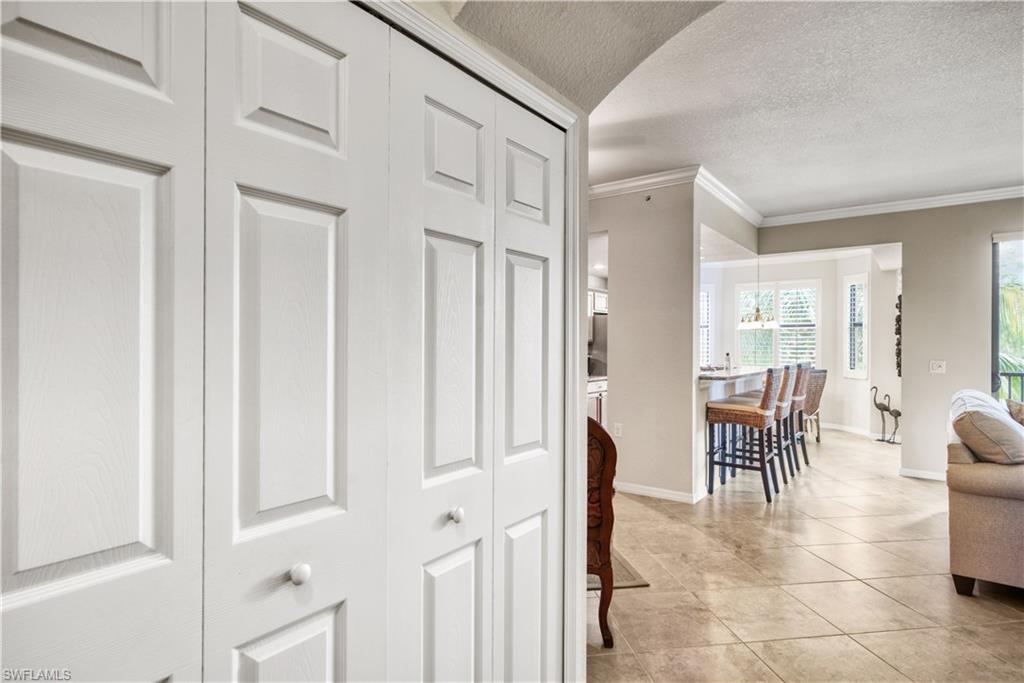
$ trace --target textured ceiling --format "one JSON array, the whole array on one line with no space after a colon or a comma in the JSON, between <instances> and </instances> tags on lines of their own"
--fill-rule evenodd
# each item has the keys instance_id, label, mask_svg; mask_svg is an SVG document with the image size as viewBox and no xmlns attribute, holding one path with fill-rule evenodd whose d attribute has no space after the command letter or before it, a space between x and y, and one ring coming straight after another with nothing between
<instances>
[{"instance_id":1,"label":"textured ceiling","mask_svg":"<svg viewBox=\"0 0 1024 683\"><path fill-rule=\"evenodd\" d=\"M591 115L590 166L592 184L701 163L751 206L767 216L1024 184L1024 141L1022 137L1022 33L1024 4L1016 3L748 3L721 4L670 39L621 82Z\"/></svg>"},{"instance_id":2,"label":"textured ceiling","mask_svg":"<svg viewBox=\"0 0 1024 683\"><path fill-rule=\"evenodd\" d=\"M719 3L715 2L497 2L486 0L475 0L465 3L448 3L457 24L510 56L585 111L589 112L629 73L664 42Z\"/></svg>"}]
</instances>

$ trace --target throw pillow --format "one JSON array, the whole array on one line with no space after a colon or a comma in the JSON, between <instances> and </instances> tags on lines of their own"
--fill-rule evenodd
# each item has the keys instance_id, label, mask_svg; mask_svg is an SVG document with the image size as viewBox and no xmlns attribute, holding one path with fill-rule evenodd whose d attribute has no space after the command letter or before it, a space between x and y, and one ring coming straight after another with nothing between
<instances>
[{"instance_id":1,"label":"throw pillow","mask_svg":"<svg viewBox=\"0 0 1024 683\"><path fill-rule=\"evenodd\" d=\"M1024 425L1024 403L1019 402L1007 399L1007 404L1011 417L1017 422Z\"/></svg>"},{"instance_id":2,"label":"throw pillow","mask_svg":"<svg viewBox=\"0 0 1024 683\"><path fill-rule=\"evenodd\" d=\"M961 391L954 395L951 413L953 428L959 438L980 460L1002 464L1024 464L1024 426L1013 419L1002 403L990 397L975 392Z\"/></svg>"}]
</instances>

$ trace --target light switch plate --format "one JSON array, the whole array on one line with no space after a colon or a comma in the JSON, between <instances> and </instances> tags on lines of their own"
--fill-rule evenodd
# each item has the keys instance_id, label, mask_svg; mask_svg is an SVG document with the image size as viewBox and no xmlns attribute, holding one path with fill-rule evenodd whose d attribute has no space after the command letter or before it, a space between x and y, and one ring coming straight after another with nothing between
<instances>
[{"instance_id":1,"label":"light switch plate","mask_svg":"<svg viewBox=\"0 0 1024 683\"><path fill-rule=\"evenodd\" d=\"M613 423L613 435L617 437L621 437L623 432L623 427L622 423Z\"/></svg>"},{"instance_id":2,"label":"light switch plate","mask_svg":"<svg viewBox=\"0 0 1024 683\"><path fill-rule=\"evenodd\" d=\"M929 372L932 374L946 374L946 360L930 360L929 365Z\"/></svg>"}]
</instances>

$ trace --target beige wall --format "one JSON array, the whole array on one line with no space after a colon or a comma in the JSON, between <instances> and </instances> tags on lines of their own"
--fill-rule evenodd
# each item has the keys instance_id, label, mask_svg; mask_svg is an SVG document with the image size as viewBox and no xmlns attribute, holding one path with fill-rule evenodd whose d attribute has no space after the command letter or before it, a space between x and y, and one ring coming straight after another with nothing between
<instances>
[{"instance_id":1,"label":"beige wall","mask_svg":"<svg viewBox=\"0 0 1024 683\"><path fill-rule=\"evenodd\" d=\"M902 422L902 467L905 474L940 477L944 474L949 402L954 391L966 387L988 392L990 386L991 234L1019 230L1024 226L1024 200L1018 199L759 229L759 253L766 254L902 242L903 343ZM933 359L947 360L947 374L929 374L928 363Z\"/></svg>"},{"instance_id":2,"label":"beige wall","mask_svg":"<svg viewBox=\"0 0 1024 683\"><path fill-rule=\"evenodd\" d=\"M622 435L615 438L618 451L617 482L678 492L692 491L692 462L690 450L693 411L694 265L695 258L692 185L679 185L651 191L590 200L590 232L609 232L608 424L622 424Z\"/></svg>"},{"instance_id":3,"label":"beige wall","mask_svg":"<svg viewBox=\"0 0 1024 683\"><path fill-rule=\"evenodd\" d=\"M882 271L872 258L869 288L869 312L870 326L868 331L870 340L869 353L869 369L870 385L879 387L879 401L885 393L890 394L891 407L902 410L902 379L897 376L895 357L895 320L898 289L898 275L896 270ZM882 430L881 414L871 404L868 428L872 435L880 435ZM892 434L893 422L887 415L885 427L887 435ZM901 423L899 437L902 437L903 427Z\"/></svg>"},{"instance_id":4,"label":"beige wall","mask_svg":"<svg viewBox=\"0 0 1024 683\"><path fill-rule=\"evenodd\" d=\"M620 488L646 487L649 493L695 501L704 495L704 453L692 446L694 430L703 424L702 406L697 405L697 331L700 229L702 223L752 250L756 248L756 229L700 187L687 184L590 201L590 232L609 232L608 290L610 303L608 353L609 389L607 408L611 427L622 424L622 435L615 437L619 455L617 481Z\"/></svg>"}]
</instances>

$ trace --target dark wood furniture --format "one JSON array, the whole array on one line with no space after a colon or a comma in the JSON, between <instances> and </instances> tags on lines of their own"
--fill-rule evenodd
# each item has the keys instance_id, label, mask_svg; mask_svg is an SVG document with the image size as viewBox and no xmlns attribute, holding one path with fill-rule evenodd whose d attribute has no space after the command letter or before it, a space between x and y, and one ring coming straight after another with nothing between
<instances>
[{"instance_id":1,"label":"dark wood furniture","mask_svg":"<svg viewBox=\"0 0 1024 683\"><path fill-rule=\"evenodd\" d=\"M587 573L597 575L601 582L599 609L599 621L604 647L613 648L613 639L607 618L613 591L613 573L611 561L611 543L614 518L612 499L614 492L613 485L617 459L616 446L607 432L594 418L588 418L587 533Z\"/></svg>"}]
</instances>

